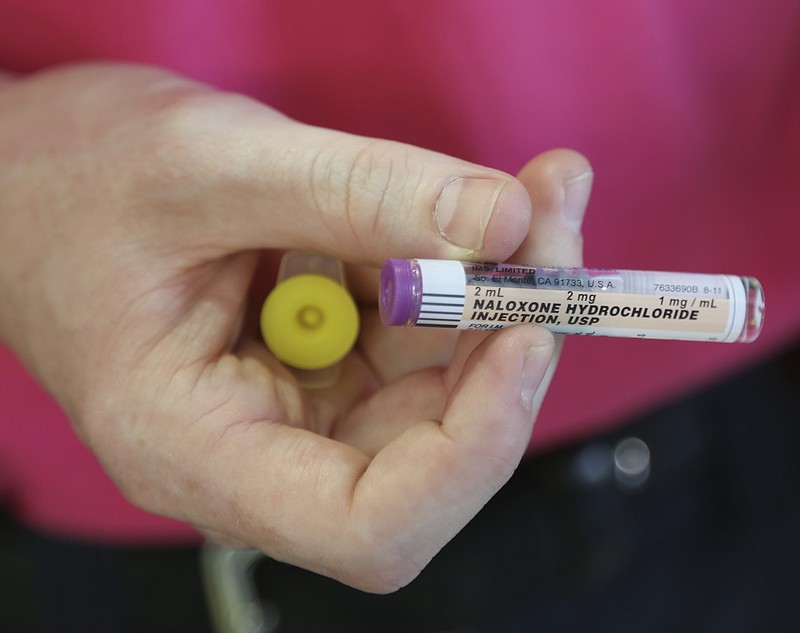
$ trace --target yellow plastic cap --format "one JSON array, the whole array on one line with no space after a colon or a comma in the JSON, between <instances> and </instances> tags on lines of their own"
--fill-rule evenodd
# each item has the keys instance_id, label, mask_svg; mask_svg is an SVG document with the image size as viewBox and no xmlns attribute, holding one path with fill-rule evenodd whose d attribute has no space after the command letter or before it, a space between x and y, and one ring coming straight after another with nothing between
<instances>
[{"instance_id":1,"label":"yellow plastic cap","mask_svg":"<svg viewBox=\"0 0 800 633\"><path fill-rule=\"evenodd\" d=\"M310 370L322 369L335 364L344 358L352 348L358 336L359 324L359 313L354 301L345 288L328 277L312 274L300 274L289 278L279 283L268 296L263 305L260 321L263 338L270 351L281 361L295 368Z\"/></svg>"}]
</instances>

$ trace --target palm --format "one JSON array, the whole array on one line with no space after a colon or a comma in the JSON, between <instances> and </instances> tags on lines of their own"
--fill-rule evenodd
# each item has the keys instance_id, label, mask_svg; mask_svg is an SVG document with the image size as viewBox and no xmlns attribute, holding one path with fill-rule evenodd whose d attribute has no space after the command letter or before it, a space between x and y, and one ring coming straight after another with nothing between
<instances>
[{"instance_id":1,"label":"palm","mask_svg":"<svg viewBox=\"0 0 800 633\"><path fill-rule=\"evenodd\" d=\"M182 281L160 285L191 301L163 300L157 303L174 305L185 316L163 333L163 313L143 320L141 312L132 311L137 321L122 329L150 327L153 331L136 333L137 338L159 341L138 364L132 383L144 386L134 399L142 410L114 419L118 432L128 438L125 445L108 446L102 453L112 474L118 474L122 489L130 486L130 446L137 445L137 455L148 454L149 463L134 466L140 474L129 493L159 512L205 524L204 516L198 520L196 508L205 504L216 480L237 475L242 500L251 497L250 484L266 491L268 487L255 474L270 464L290 464L298 486L320 491L301 505L307 512L321 512L315 505L323 502L334 516L349 507L395 529L409 520L403 512L399 517L392 502L415 477L426 478L426 469L437 464L426 450L415 455L411 448L422 440L436 453L441 442L440 425L452 387L461 370L458 358L465 358L482 337L442 337L440 332L382 327L374 304L363 307L361 341L343 364L340 379L334 387L320 390L302 390L292 373L273 358L252 330L251 313L259 302L246 306L240 301L255 269L252 255L199 267L191 265L192 275L176 275ZM225 511L248 521L234 537L259 529L254 523L266 522L261 510L242 506L234 494ZM287 481L281 490L268 493L270 513L283 504ZM396 492L381 488L387 475ZM405 472L405 480L394 479L393 473ZM199 468L198 455L203 455L206 463ZM291 514L286 507L280 513L285 517ZM131 402L129 390L122 397ZM289 524L308 524L308 519Z\"/></svg>"},{"instance_id":2,"label":"palm","mask_svg":"<svg viewBox=\"0 0 800 633\"><path fill-rule=\"evenodd\" d=\"M264 289L256 290L242 317L234 310L222 318L221 331L228 334L217 340L196 336L198 355L207 359L205 372L220 377L220 396L250 421L288 425L348 444L371 456L411 425L421 420L441 420L449 387L448 374L460 369L451 363L459 337L453 334L423 330L387 328L380 323L375 298L378 292L370 269L351 269L357 285L356 291L364 298L361 307L361 336L354 350L342 361L338 379L333 386L321 389L301 387L293 372L274 358L258 336L255 317ZM220 288L243 287L247 273L246 265L241 272L225 270L218 282ZM274 278L275 255L267 254L257 269L258 281ZM483 335L471 335L461 345L463 358L482 339ZM242 330L238 341L221 355L218 346L220 341L232 339L238 326ZM200 407L211 410L219 409L218 404L213 399ZM199 392L205 398L210 390L205 389ZM227 417L227 424L237 424L243 420L233 422Z\"/></svg>"}]
</instances>

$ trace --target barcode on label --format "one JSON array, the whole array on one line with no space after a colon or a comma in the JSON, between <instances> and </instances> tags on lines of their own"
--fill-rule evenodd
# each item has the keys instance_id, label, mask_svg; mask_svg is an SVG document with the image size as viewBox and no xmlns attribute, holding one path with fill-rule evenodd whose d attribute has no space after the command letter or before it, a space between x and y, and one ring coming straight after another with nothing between
<instances>
[{"instance_id":1,"label":"barcode on label","mask_svg":"<svg viewBox=\"0 0 800 633\"><path fill-rule=\"evenodd\" d=\"M427 293L423 292L419 317L416 325L433 327L456 328L460 322L465 303L465 294L457 294Z\"/></svg>"}]
</instances>

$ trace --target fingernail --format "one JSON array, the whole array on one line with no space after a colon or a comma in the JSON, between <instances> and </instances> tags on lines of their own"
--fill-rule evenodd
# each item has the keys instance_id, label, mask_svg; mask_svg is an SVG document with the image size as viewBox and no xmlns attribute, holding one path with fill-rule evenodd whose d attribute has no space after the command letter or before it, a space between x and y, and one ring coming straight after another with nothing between
<instances>
[{"instance_id":1,"label":"fingernail","mask_svg":"<svg viewBox=\"0 0 800 633\"><path fill-rule=\"evenodd\" d=\"M459 178L454 179L447 183L437 199L434 212L435 221L440 234L451 243L459 247L472 251L482 249L484 234L500 195L506 183L497 179L485 178Z\"/></svg>"},{"instance_id":2,"label":"fingernail","mask_svg":"<svg viewBox=\"0 0 800 633\"><path fill-rule=\"evenodd\" d=\"M535 346L528 349L524 360L521 381L521 397L523 405L530 411L533 409L533 402L550 361L550 348L542 346Z\"/></svg>"},{"instance_id":3,"label":"fingernail","mask_svg":"<svg viewBox=\"0 0 800 633\"><path fill-rule=\"evenodd\" d=\"M564 194L564 215L567 222L575 233L580 233L585 212L591 192L593 181L593 171L587 170L565 180L563 184Z\"/></svg>"}]
</instances>

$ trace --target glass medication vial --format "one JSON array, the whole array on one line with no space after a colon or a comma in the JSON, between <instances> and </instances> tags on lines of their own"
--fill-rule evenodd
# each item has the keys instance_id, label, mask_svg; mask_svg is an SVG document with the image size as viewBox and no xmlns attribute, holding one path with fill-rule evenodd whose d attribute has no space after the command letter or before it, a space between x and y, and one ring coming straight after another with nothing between
<instances>
[{"instance_id":1,"label":"glass medication vial","mask_svg":"<svg viewBox=\"0 0 800 633\"><path fill-rule=\"evenodd\" d=\"M382 268L379 304L382 321L388 325L421 326L487 331L524 323L541 325L555 333L620 337L725 342L752 342L760 334L764 317L764 295L760 284L755 278L727 275L549 267L420 259L388 259Z\"/></svg>"}]
</instances>

